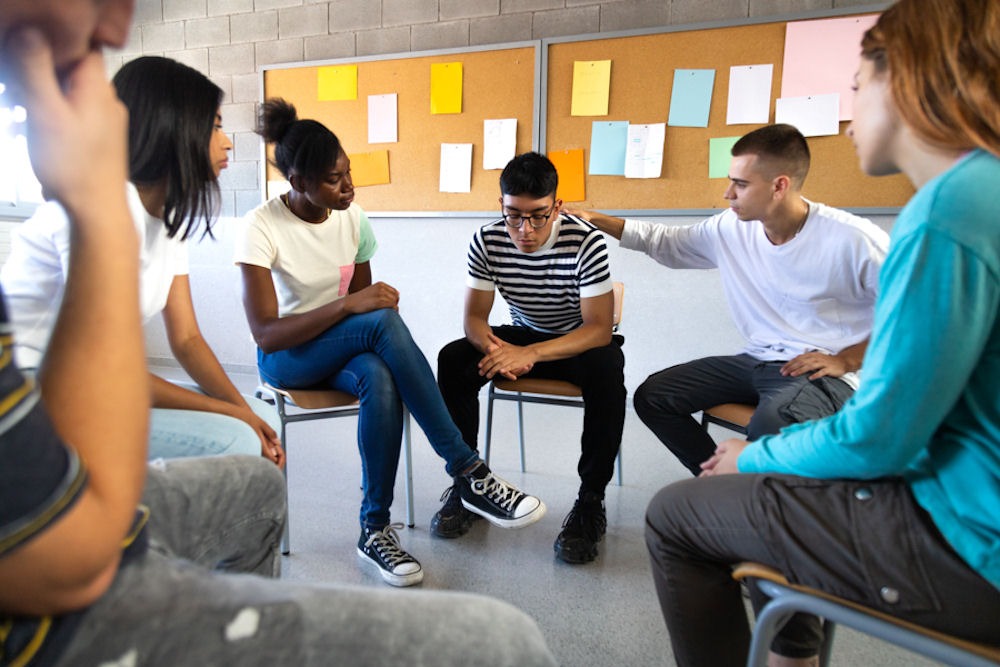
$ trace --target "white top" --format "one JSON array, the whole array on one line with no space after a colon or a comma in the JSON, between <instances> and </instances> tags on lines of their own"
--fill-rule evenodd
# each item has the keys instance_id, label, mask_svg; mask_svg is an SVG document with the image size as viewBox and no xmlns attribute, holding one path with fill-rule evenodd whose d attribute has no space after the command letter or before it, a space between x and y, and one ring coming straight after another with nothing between
<instances>
[{"instance_id":1,"label":"white top","mask_svg":"<svg viewBox=\"0 0 1000 667\"><path fill-rule=\"evenodd\" d=\"M271 270L278 302L279 317L306 312L346 296L353 275L355 264L369 261L378 247L366 214L354 202L344 211L332 211L327 219L319 223L308 223L292 213L279 197L274 197L246 215L242 233L237 235L234 262L267 268Z\"/></svg>"},{"instance_id":2,"label":"white top","mask_svg":"<svg viewBox=\"0 0 1000 667\"><path fill-rule=\"evenodd\" d=\"M809 213L803 227L793 239L779 246L770 242L760 221L741 221L730 209L691 226L669 226L627 219L621 241L622 247L642 251L670 268L719 268L730 312L746 343L744 352L762 361L784 361L811 350L833 355L870 337L879 274L888 248L889 235L870 221L824 205L809 202ZM857 378L845 376L844 380L856 387Z\"/></svg>"},{"instance_id":3,"label":"white top","mask_svg":"<svg viewBox=\"0 0 1000 667\"><path fill-rule=\"evenodd\" d=\"M64 209L57 202L47 202L38 208L33 216L11 232L11 252L0 273L0 277L14 330L16 363L23 368L38 368L46 348L62 301L68 268L70 231L68 218ZM136 189L130 182L127 186L127 202L139 236L140 248L140 306L144 323L163 310L175 275L187 275L189 271L187 248L179 238L169 239L164 221L149 214L143 206Z\"/></svg>"}]
</instances>

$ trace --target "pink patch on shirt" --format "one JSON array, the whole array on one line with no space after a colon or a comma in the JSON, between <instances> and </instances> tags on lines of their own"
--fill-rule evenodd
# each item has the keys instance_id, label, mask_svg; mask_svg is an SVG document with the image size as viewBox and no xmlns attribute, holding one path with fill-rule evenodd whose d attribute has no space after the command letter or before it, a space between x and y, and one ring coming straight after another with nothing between
<instances>
[{"instance_id":1,"label":"pink patch on shirt","mask_svg":"<svg viewBox=\"0 0 1000 667\"><path fill-rule=\"evenodd\" d=\"M344 265L340 267L340 273L339 296L343 297L347 294L354 272L355 266L353 263L348 265Z\"/></svg>"}]
</instances>

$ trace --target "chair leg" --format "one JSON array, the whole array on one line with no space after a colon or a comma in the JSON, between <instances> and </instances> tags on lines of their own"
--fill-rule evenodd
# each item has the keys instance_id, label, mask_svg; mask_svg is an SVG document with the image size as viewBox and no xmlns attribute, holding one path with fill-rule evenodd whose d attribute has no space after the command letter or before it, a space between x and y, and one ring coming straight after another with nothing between
<instances>
[{"instance_id":1,"label":"chair leg","mask_svg":"<svg viewBox=\"0 0 1000 667\"><path fill-rule=\"evenodd\" d=\"M489 466L490 458L492 431L493 412L494 404L494 387L491 382L489 386L488 397L485 435L483 459L487 466Z\"/></svg>"},{"instance_id":2,"label":"chair leg","mask_svg":"<svg viewBox=\"0 0 1000 667\"><path fill-rule=\"evenodd\" d=\"M526 472L525 453L524 432L523 403L520 399L522 395L519 391L517 404L518 414L518 424L520 453L520 464L522 473Z\"/></svg>"},{"instance_id":3,"label":"chair leg","mask_svg":"<svg viewBox=\"0 0 1000 667\"><path fill-rule=\"evenodd\" d=\"M290 555L290 512L288 508L289 499L288 486L288 451L286 433L287 426L284 399L280 394L275 393L275 405L278 412L280 424L280 442L285 454L285 466L281 469L285 479L285 490L286 510L285 523L282 537L281 548L282 555Z\"/></svg>"},{"instance_id":4,"label":"chair leg","mask_svg":"<svg viewBox=\"0 0 1000 667\"><path fill-rule=\"evenodd\" d=\"M411 429L410 414L404 405L403 420L403 450L405 471L404 476L406 499L406 506L407 526L413 528L415 524L414 515L414 507L412 469L411 440Z\"/></svg>"}]
</instances>

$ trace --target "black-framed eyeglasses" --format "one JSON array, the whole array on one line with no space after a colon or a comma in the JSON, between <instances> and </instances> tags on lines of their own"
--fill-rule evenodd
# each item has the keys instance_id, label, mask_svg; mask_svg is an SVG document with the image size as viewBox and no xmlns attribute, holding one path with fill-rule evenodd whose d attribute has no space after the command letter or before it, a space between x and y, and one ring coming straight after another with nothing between
<instances>
[{"instance_id":1,"label":"black-framed eyeglasses","mask_svg":"<svg viewBox=\"0 0 1000 667\"><path fill-rule=\"evenodd\" d=\"M513 229L521 229L526 220L534 230L544 228L555 211L556 206L553 204L549 211L543 214L537 213L526 215L502 212L502 217L504 221L505 225Z\"/></svg>"}]
</instances>

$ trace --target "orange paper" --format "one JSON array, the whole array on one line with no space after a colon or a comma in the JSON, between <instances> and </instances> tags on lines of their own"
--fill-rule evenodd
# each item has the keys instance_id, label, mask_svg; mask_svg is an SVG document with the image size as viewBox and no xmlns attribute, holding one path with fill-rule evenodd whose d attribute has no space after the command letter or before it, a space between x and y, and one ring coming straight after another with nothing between
<instances>
[{"instance_id":1,"label":"orange paper","mask_svg":"<svg viewBox=\"0 0 1000 667\"><path fill-rule=\"evenodd\" d=\"M354 186L359 187L390 183L389 172L388 150L378 150L373 152L350 154L351 174Z\"/></svg>"},{"instance_id":2,"label":"orange paper","mask_svg":"<svg viewBox=\"0 0 1000 667\"><path fill-rule=\"evenodd\" d=\"M566 202L579 202L585 200L584 149L567 149L569 150L553 151L548 153L548 157L556 167L559 179L557 196Z\"/></svg>"}]
</instances>

